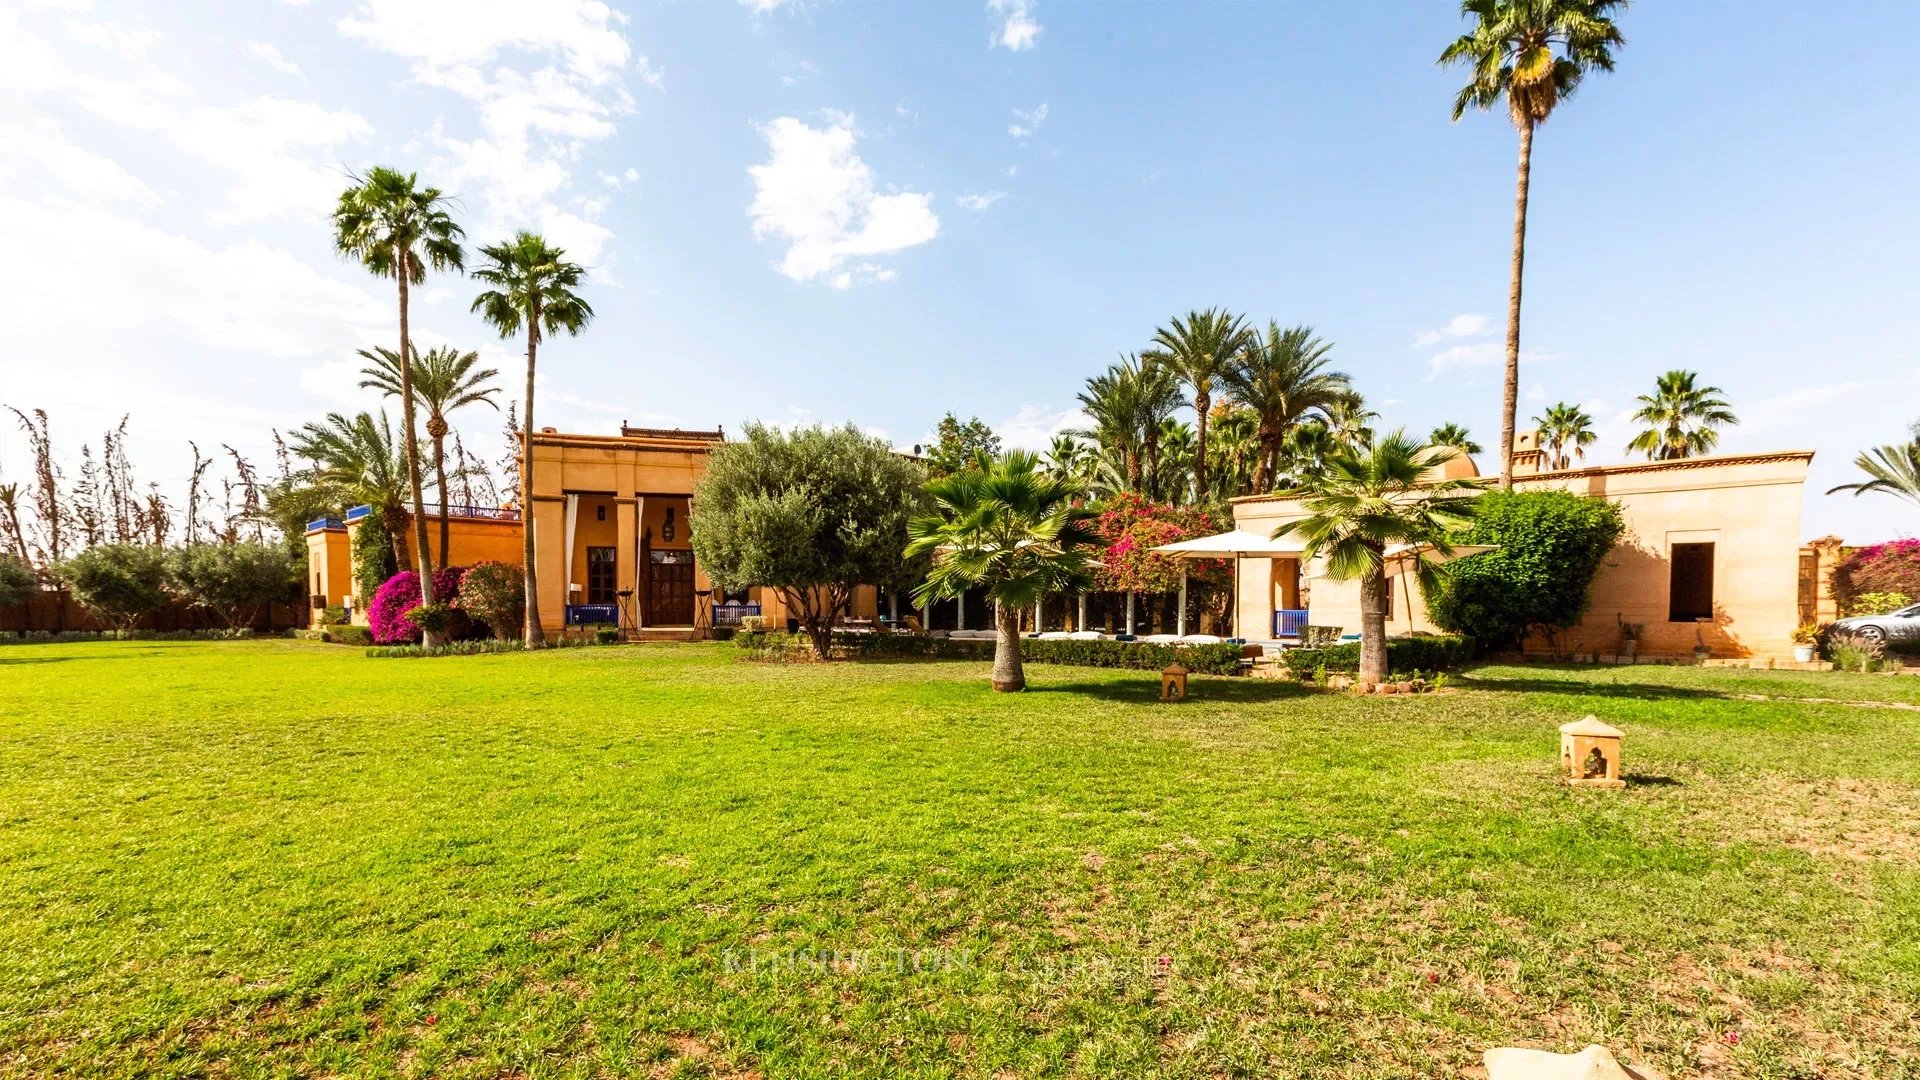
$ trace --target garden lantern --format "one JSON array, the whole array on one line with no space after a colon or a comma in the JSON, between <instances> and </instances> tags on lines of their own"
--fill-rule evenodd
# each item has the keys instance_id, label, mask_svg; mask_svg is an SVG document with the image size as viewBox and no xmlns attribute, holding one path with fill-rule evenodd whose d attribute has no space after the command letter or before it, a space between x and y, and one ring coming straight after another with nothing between
<instances>
[{"instance_id":1,"label":"garden lantern","mask_svg":"<svg viewBox=\"0 0 1920 1080\"><path fill-rule=\"evenodd\" d=\"M1184 700L1187 695L1189 670L1176 662L1162 671L1160 700L1168 702Z\"/></svg>"},{"instance_id":2,"label":"garden lantern","mask_svg":"<svg viewBox=\"0 0 1920 1080\"><path fill-rule=\"evenodd\" d=\"M1620 772L1622 732L1590 715L1581 720L1561 726L1561 760L1566 772L1566 782L1571 786L1616 789L1626 786Z\"/></svg>"}]
</instances>

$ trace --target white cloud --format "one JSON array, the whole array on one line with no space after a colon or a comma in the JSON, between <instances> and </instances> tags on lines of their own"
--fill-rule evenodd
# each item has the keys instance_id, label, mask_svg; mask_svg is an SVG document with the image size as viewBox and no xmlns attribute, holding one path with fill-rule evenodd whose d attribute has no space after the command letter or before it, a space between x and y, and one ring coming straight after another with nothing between
<instances>
[{"instance_id":1,"label":"white cloud","mask_svg":"<svg viewBox=\"0 0 1920 1080\"><path fill-rule=\"evenodd\" d=\"M1820 413L1819 407L1846 400L1858 400L1858 396L1869 391L1871 384L1861 380L1805 386L1741 406L1735 410L1745 432L1791 426L1797 422L1804 423L1809 420L1809 413Z\"/></svg>"},{"instance_id":2,"label":"white cloud","mask_svg":"<svg viewBox=\"0 0 1920 1080\"><path fill-rule=\"evenodd\" d=\"M756 16L770 13L786 4L790 0L739 0L742 6L748 8L751 13Z\"/></svg>"},{"instance_id":3,"label":"white cloud","mask_svg":"<svg viewBox=\"0 0 1920 1080\"><path fill-rule=\"evenodd\" d=\"M784 239L790 243L779 265L780 272L801 283L832 274L831 283L840 288L863 280L887 280L892 271L841 268L851 259L892 253L928 242L938 235L939 221L931 208L931 194L902 191L881 194L876 188L872 171L855 151L856 136L850 115L835 114L819 129L788 116L759 127L769 144L769 161L748 168L757 190L750 211L755 237Z\"/></svg>"},{"instance_id":4,"label":"white cloud","mask_svg":"<svg viewBox=\"0 0 1920 1080\"><path fill-rule=\"evenodd\" d=\"M1004 175L1010 178L1016 176L1018 173L1018 164L1006 166L1004 171Z\"/></svg>"},{"instance_id":5,"label":"white cloud","mask_svg":"<svg viewBox=\"0 0 1920 1080\"><path fill-rule=\"evenodd\" d=\"M1031 110L1013 109L1013 114L1016 118L1016 122L1008 126L1008 134L1018 139L1024 140L1034 135L1047 118L1048 106L1044 102Z\"/></svg>"},{"instance_id":6,"label":"white cloud","mask_svg":"<svg viewBox=\"0 0 1920 1080\"><path fill-rule=\"evenodd\" d=\"M994 425L994 431L1001 437L1004 447L1033 450L1046 450L1054 437L1069 430L1091 427L1091 419L1076 406L1061 410L1050 409L1033 403L1025 403L1011 416Z\"/></svg>"},{"instance_id":7,"label":"white cloud","mask_svg":"<svg viewBox=\"0 0 1920 1080\"><path fill-rule=\"evenodd\" d=\"M245 49L248 53L284 74L292 76L301 76L301 69L297 64L285 58L276 46L269 43L250 41L245 43Z\"/></svg>"},{"instance_id":8,"label":"white cloud","mask_svg":"<svg viewBox=\"0 0 1920 1080\"><path fill-rule=\"evenodd\" d=\"M964 208L971 211L984 211L1000 200L1006 197L1007 193L999 190L991 190L986 192L961 194L956 201Z\"/></svg>"},{"instance_id":9,"label":"white cloud","mask_svg":"<svg viewBox=\"0 0 1920 1080\"><path fill-rule=\"evenodd\" d=\"M611 83L630 61L631 47L616 25L626 19L598 0L553 0L533 5L520 0L363 0L355 12L339 20L340 32L430 68L472 67L489 63L506 50L561 54L567 73L595 84Z\"/></svg>"},{"instance_id":10,"label":"white cloud","mask_svg":"<svg viewBox=\"0 0 1920 1080\"><path fill-rule=\"evenodd\" d=\"M664 70L652 64L647 56L642 55L637 58L636 67L636 74L641 81L653 89L665 92L664 79Z\"/></svg>"},{"instance_id":11,"label":"white cloud","mask_svg":"<svg viewBox=\"0 0 1920 1080\"><path fill-rule=\"evenodd\" d=\"M993 29L990 45L1018 52L1033 48L1043 30L1033 15L1034 0L987 0L987 9Z\"/></svg>"},{"instance_id":12,"label":"white cloud","mask_svg":"<svg viewBox=\"0 0 1920 1080\"><path fill-rule=\"evenodd\" d=\"M1475 337L1485 333L1489 328L1489 321L1484 315L1462 314L1454 317L1444 326L1438 329L1424 331L1416 337L1415 344L1421 347L1429 347L1449 338Z\"/></svg>"},{"instance_id":13,"label":"white cloud","mask_svg":"<svg viewBox=\"0 0 1920 1080\"><path fill-rule=\"evenodd\" d=\"M813 62L802 60L795 71L781 75L780 80L783 86L794 86L803 81L821 74L822 68Z\"/></svg>"},{"instance_id":14,"label":"white cloud","mask_svg":"<svg viewBox=\"0 0 1920 1080\"><path fill-rule=\"evenodd\" d=\"M158 205L162 200L148 185L112 159L74 145L51 118L29 116L9 110L0 110L0 178L8 179L16 189L21 185L14 177L15 165L32 164L49 183L40 188L51 200L63 203L74 197L89 203L112 203L145 207Z\"/></svg>"}]
</instances>

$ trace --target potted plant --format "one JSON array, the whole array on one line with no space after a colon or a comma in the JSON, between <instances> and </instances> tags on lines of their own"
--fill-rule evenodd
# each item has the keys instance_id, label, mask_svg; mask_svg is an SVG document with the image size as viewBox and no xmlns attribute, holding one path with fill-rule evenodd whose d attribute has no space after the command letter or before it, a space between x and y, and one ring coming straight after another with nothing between
<instances>
[{"instance_id":1,"label":"potted plant","mask_svg":"<svg viewBox=\"0 0 1920 1080\"><path fill-rule=\"evenodd\" d=\"M1795 629L1792 636L1794 661L1798 663L1808 663L1814 660L1819 642L1824 628L1816 623L1811 622L1802 624Z\"/></svg>"},{"instance_id":2,"label":"potted plant","mask_svg":"<svg viewBox=\"0 0 1920 1080\"><path fill-rule=\"evenodd\" d=\"M1621 638L1620 655L1627 663L1633 663L1637 658L1638 644L1643 631L1643 624L1626 622L1622 619L1619 623Z\"/></svg>"}]
</instances>

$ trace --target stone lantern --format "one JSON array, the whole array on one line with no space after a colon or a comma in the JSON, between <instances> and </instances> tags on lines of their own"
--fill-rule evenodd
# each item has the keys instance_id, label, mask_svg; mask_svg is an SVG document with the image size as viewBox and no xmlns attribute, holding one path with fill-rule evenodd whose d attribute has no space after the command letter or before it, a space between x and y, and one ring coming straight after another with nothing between
<instances>
[{"instance_id":1,"label":"stone lantern","mask_svg":"<svg viewBox=\"0 0 1920 1080\"><path fill-rule=\"evenodd\" d=\"M1621 777L1621 746L1623 735L1621 731L1590 716L1561 726L1561 762L1566 771L1566 782L1571 786L1616 789L1625 787L1625 782Z\"/></svg>"},{"instance_id":2,"label":"stone lantern","mask_svg":"<svg viewBox=\"0 0 1920 1080\"><path fill-rule=\"evenodd\" d=\"M1162 671L1160 700L1165 702L1182 701L1187 696L1189 670L1176 662Z\"/></svg>"}]
</instances>

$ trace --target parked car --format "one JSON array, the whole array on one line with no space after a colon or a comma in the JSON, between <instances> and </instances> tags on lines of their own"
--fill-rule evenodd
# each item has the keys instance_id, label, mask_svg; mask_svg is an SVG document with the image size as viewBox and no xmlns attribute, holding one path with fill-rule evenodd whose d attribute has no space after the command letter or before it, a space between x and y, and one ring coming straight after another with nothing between
<instances>
[{"instance_id":1,"label":"parked car","mask_svg":"<svg viewBox=\"0 0 1920 1080\"><path fill-rule=\"evenodd\" d=\"M1920 643L1920 604L1914 604L1887 614L1849 617L1837 621L1831 625L1830 632L1852 634L1869 641L1894 644Z\"/></svg>"}]
</instances>

